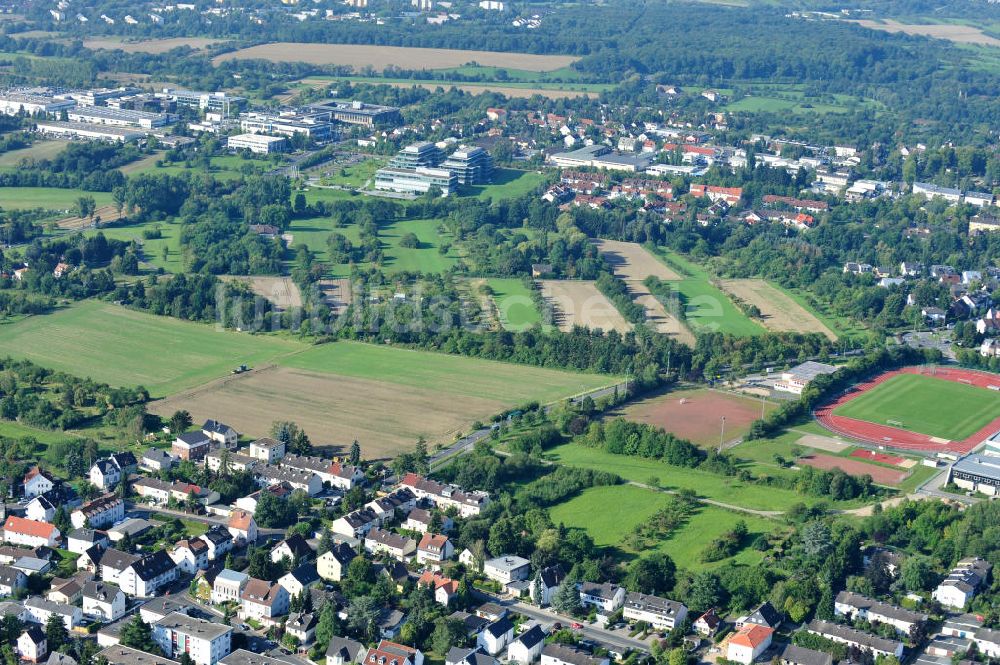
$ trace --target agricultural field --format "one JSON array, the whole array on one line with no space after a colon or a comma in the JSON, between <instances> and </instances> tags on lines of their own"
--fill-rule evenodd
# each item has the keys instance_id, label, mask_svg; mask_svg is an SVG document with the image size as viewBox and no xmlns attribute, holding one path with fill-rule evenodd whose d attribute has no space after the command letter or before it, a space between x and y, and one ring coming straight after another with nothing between
<instances>
[{"instance_id":1,"label":"agricultural field","mask_svg":"<svg viewBox=\"0 0 1000 665\"><path fill-rule=\"evenodd\" d=\"M349 81L353 83L365 83L375 85L387 85L399 88L421 87L430 90L455 88L474 95L489 91L515 98L526 98L537 95L553 99L562 99L582 97L596 97L600 92L613 88L612 84L566 82L548 80L552 75L568 70L565 68L542 74L520 70L522 77L517 80L493 81L473 81L399 78L371 76L329 77L310 77L302 79L296 83L296 87L313 88L324 87L336 81ZM502 68L459 67L444 71L488 70L496 71Z\"/></svg>"},{"instance_id":2,"label":"agricultural field","mask_svg":"<svg viewBox=\"0 0 1000 665\"><path fill-rule=\"evenodd\" d=\"M660 248L656 248L656 255L663 260L682 276L680 280L672 283L684 308L686 324L694 330L714 331L743 336L755 335L764 333L764 328L744 314L731 300L727 295L713 285L711 275L698 264L676 253Z\"/></svg>"},{"instance_id":3,"label":"agricultural field","mask_svg":"<svg viewBox=\"0 0 1000 665\"><path fill-rule=\"evenodd\" d=\"M146 39L134 41L112 38L96 38L83 40L83 44L85 48L93 50L121 50L127 53L137 53L160 54L166 53L175 48L186 46L196 50L201 50L213 45L227 41L219 39L196 37L176 37L178 38Z\"/></svg>"},{"instance_id":4,"label":"agricultural field","mask_svg":"<svg viewBox=\"0 0 1000 665\"><path fill-rule=\"evenodd\" d=\"M459 258L458 249L451 243L452 237L440 229L441 221L432 220L405 220L379 227L379 237L383 244L384 254L383 269L388 274L410 271L426 273L441 273L455 265ZM419 245L414 248L400 246L400 240L409 233L416 235ZM444 255L439 250L445 245L449 247Z\"/></svg>"},{"instance_id":5,"label":"agricultural field","mask_svg":"<svg viewBox=\"0 0 1000 665\"><path fill-rule=\"evenodd\" d=\"M101 223L114 222L122 218L125 214L124 210L120 211L113 205L106 205L95 208L93 218L89 217L81 217L77 215L73 215L60 219L55 222L57 227L62 229L71 231L89 228L96 224Z\"/></svg>"},{"instance_id":6,"label":"agricultural field","mask_svg":"<svg viewBox=\"0 0 1000 665\"><path fill-rule=\"evenodd\" d=\"M773 402L765 402L760 399L711 389L695 389L674 391L643 398L615 411L612 415L662 428L701 447L718 448L721 438L724 444L740 440L748 432L750 423L776 408ZM726 419L723 431L722 418Z\"/></svg>"},{"instance_id":7,"label":"agricultural field","mask_svg":"<svg viewBox=\"0 0 1000 665\"><path fill-rule=\"evenodd\" d=\"M885 425L891 425L929 436L952 441L961 441L971 436L995 419L1000 411L1000 392L917 374L900 374L892 377L868 391L834 409L834 415Z\"/></svg>"},{"instance_id":8,"label":"agricultural field","mask_svg":"<svg viewBox=\"0 0 1000 665\"><path fill-rule=\"evenodd\" d=\"M113 202L109 192L90 192L77 189L67 189L47 187L2 187L0 191L0 209L41 209L57 211L65 215L71 213L75 207L77 199L83 196L92 196L98 206L109 205Z\"/></svg>"},{"instance_id":9,"label":"agricultural field","mask_svg":"<svg viewBox=\"0 0 1000 665\"><path fill-rule=\"evenodd\" d=\"M700 505L686 524L658 544L656 550L670 555L682 569L695 570L714 567L727 562L750 564L760 562L762 555L748 545L759 535L771 533L779 527L776 523L765 518L742 514L707 505ZM668 502L668 498L651 490L629 485L594 487L569 500L550 509L550 517L554 523L585 530L599 547L623 547L622 543L635 527L649 519L657 510ZM750 532L745 541L747 546L734 557L707 564L700 561L701 553L711 541L730 531L740 519L746 523ZM607 506L615 506L616 510L607 510Z\"/></svg>"},{"instance_id":10,"label":"agricultural field","mask_svg":"<svg viewBox=\"0 0 1000 665\"><path fill-rule=\"evenodd\" d=\"M35 141L31 146L24 148L0 153L0 170L12 170L17 167L23 159L30 159L37 160L53 158L65 149L67 142L58 140L44 140L42 141Z\"/></svg>"},{"instance_id":11,"label":"agricultural field","mask_svg":"<svg viewBox=\"0 0 1000 665\"><path fill-rule=\"evenodd\" d=\"M268 43L242 49L217 56L212 60L214 64L232 60L247 59L262 59L274 62L303 62L315 65L330 65L351 66L357 69L368 67L379 70L394 66L409 69L415 62L428 69L457 67L473 62L486 66L493 66L541 72L567 67L578 58L572 56L527 54L483 51L363 45L302 43Z\"/></svg>"},{"instance_id":12,"label":"agricultural field","mask_svg":"<svg viewBox=\"0 0 1000 665\"><path fill-rule=\"evenodd\" d=\"M85 301L52 314L25 318L15 323L0 326L0 350L7 356L26 358L44 366L119 386L143 385L155 397L161 397L229 373L231 368L244 363L253 366L275 359L279 355L304 350L305 345L293 341L220 330L212 326L142 313L100 301Z\"/></svg>"},{"instance_id":13,"label":"agricultural field","mask_svg":"<svg viewBox=\"0 0 1000 665\"><path fill-rule=\"evenodd\" d=\"M238 282L248 285L252 292L272 303L277 310L285 310L302 307L302 299L299 288L290 277L266 276L243 276L234 275L221 277L224 281Z\"/></svg>"},{"instance_id":14,"label":"agricultural field","mask_svg":"<svg viewBox=\"0 0 1000 665\"><path fill-rule=\"evenodd\" d=\"M866 28L893 33L904 33L910 35L918 35L945 40L961 44L972 44L996 47L1000 46L1000 40L984 33L980 28L969 25L953 23L907 24L890 19L872 20L866 19L853 22Z\"/></svg>"},{"instance_id":15,"label":"agricultural field","mask_svg":"<svg viewBox=\"0 0 1000 665\"><path fill-rule=\"evenodd\" d=\"M837 335L813 314L784 292L762 279L728 279L719 281L720 287L726 292L750 305L756 306L761 312L763 325L769 330L805 333L822 333L832 340L837 340Z\"/></svg>"},{"instance_id":16,"label":"agricultural field","mask_svg":"<svg viewBox=\"0 0 1000 665\"><path fill-rule=\"evenodd\" d=\"M529 329L534 325L542 323L542 317L532 297L532 292L520 278L490 278L483 281L489 286L493 293L490 297L496 308L500 323L505 330L520 331Z\"/></svg>"},{"instance_id":17,"label":"agricultural field","mask_svg":"<svg viewBox=\"0 0 1000 665\"><path fill-rule=\"evenodd\" d=\"M531 400L551 401L614 382L614 378L515 365L448 355L347 342L317 346L277 360L277 365L237 376L227 376L152 404L149 409L164 416L184 408L197 418L212 417L231 422L248 435L265 435L275 418L290 419L301 425L318 445L335 446L330 452L345 452L339 448L358 438L366 458L391 456L412 446L421 435L431 442L448 442L474 420L485 420L506 409Z\"/></svg>"},{"instance_id":18,"label":"agricultural field","mask_svg":"<svg viewBox=\"0 0 1000 665\"><path fill-rule=\"evenodd\" d=\"M575 326L587 327L606 331L615 330L621 333L631 330L633 326L624 319L619 311L597 288L593 281L571 280L540 280L539 284L544 298L552 305L554 322L562 332L569 332Z\"/></svg>"}]
</instances>

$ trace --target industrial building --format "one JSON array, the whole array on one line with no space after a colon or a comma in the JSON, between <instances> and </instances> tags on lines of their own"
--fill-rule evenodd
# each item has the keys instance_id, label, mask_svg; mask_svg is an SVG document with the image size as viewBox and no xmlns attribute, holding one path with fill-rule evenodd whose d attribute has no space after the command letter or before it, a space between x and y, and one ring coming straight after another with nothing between
<instances>
[{"instance_id":1,"label":"industrial building","mask_svg":"<svg viewBox=\"0 0 1000 665\"><path fill-rule=\"evenodd\" d=\"M89 140L98 140L122 143L145 138L147 132L134 129L75 122L41 121L36 124L36 130L40 133L55 137L84 139Z\"/></svg>"},{"instance_id":2,"label":"industrial building","mask_svg":"<svg viewBox=\"0 0 1000 665\"><path fill-rule=\"evenodd\" d=\"M12 91L0 93L0 113L7 115L16 115L23 112L33 116L40 113L53 114L76 107L76 102L71 99L57 99L53 97Z\"/></svg>"},{"instance_id":3,"label":"industrial building","mask_svg":"<svg viewBox=\"0 0 1000 665\"><path fill-rule=\"evenodd\" d=\"M161 92L155 93L157 97L168 99L180 106L197 109L208 112L220 113L223 117L228 117L246 106L247 100L243 97L230 95L221 91L212 93L165 88Z\"/></svg>"},{"instance_id":4,"label":"industrial building","mask_svg":"<svg viewBox=\"0 0 1000 665\"><path fill-rule=\"evenodd\" d=\"M258 134L241 134L228 137L227 147L232 150L240 150L247 149L256 154L270 154L280 152L284 152L287 148L287 139L284 137L275 137Z\"/></svg>"},{"instance_id":5,"label":"industrial building","mask_svg":"<svg viewBox=\"0 0 1000 665\"><path fill-rule=\"evenodd\" d=\"M633 172L642 172L653 163L655 156L650 153L628 154L613 152L610 147L603 145L592 145L572 151L552 154L549 159L556 166L563 168L573 168L588 167L606 170Z\"/></svg>"},{"instance_id":6,"label":"industrial building","mask_svg":"<svg viewBox=\"0 0 1000 665\"><path fill-rule=\"evenodd\" d=\"M493 174L493 160L491 155L481 147L475 146L461 146L441 164L441 168L445 168L455 173L459 184L466 185L478 185L490 182Z\"/></svg>"},{"instance_id":7,"label":"industrial building","mask_svg":"<svg viewBox=\"0 0 1000 665\"><path fill-rule=\"evenodd\" d=\"M378 126L395 125L400 124L402 120L399 109L394 107L369 104L358 101L350 101L332 100L309 105L312 110L330 113L330 120L373 128Z\"/></svg>"},{"instance_id":8,"label":"industrial building","mask_svg":"<svg viewBox=\"0 0 1000 665\"><path fill-rule=\"evenodd\" d=\"M110 100L142 93L139 88L120 87L118 88L100 88L74 92L64 96L76 101L78 106L105 106Z\"/></svg>"},{"instance_id":9,"label":"industrial building","mask_svg":"<svg viewBox=\"0 0 1000 665\"><path fill-rule=\"evenodd\" d=\"M68 111L68 120L74 122L123 127L136 127L144 129L159 128L176 121L176 116L170 114L118 109L96 106L88 106L84 107L78 107Z\"/></svg>"},{"instance_id":10,"label":"industrial building","mask_svg":"<svg viewBox=\"0 0 1000 665\"><path fill-rule=\"evenodd\" d=\"M440 187L443 196L447 196L457 190L458 182L455 173L447 169L430 167L402 168L390 166L377 170L375 178L375 188L379 190L413 194L425 194L433 187Z\"/></svg>"},{"instance_id":11,"label":"industrial building","mask_svg":"<svg viewBox=\"0 0 1000 665\"><path fill-rule=\"evenodd\" d=\"M334 136L333 125L323 116L326 114L264 113L251 112L240 116L240 127L243 132L255 134L271 134L291 137L297 134L303 135L321 143L331 140Z\"/></svg>"}]
</instances>

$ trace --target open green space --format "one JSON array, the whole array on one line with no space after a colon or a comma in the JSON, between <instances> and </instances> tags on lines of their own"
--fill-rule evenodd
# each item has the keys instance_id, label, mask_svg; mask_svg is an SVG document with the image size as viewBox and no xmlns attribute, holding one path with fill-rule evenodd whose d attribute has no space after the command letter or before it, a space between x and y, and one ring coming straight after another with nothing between
<instances>
[{"instance_id":1,"label":"open green space","mask_svg":"<svg viewBox=\"0 0 1000 665\"><path fill-rule=\"evenodd\" d=\"M348 277L350 272L348 264L330 264L328 246L328 239L331 233L338 233L345 236L353 243L359 243L359 227L355 225L340 227L334 227L328 217L293 218L286 232L292 235L292 241L290 246L293 248L304 243L315 256L317 260L329 266L331 275L335 277Z\"/></svg>"},{"instance_id":2,"label":"open green space","mask_svg":"<svg viewBox=\"0 0 1000 665\"><path fill-rule=\"evenodd\" d=\"M320 181L322 185L337 185L350 188L361 189L368 183L369 187L374 181L375 172L386 164L388 160L382 157L365 160L355 164L346 165L326 164L320 165L317 169L323 173L330 172L329 176L321 176Z\"/></svg>"},{"instance_id":3,"label":"open green space","mask_svg":"<svg viewBox=\"0 0 1000 665\"><path fill-rule=\"evenodd\" d=\"M864 334L866 330L861 324L846 317L832 316L825 313L799 291L787 288L774 281L768 281L771 285L785 293L799 305L811 313L828 328L835 333L838 339L849 338Z\"/></svg>"},{"instance_id":4,"label":"open green space","mask_svg":"<svg viewBox=\"0 0 1000 665\"><path fill-rule=\"evenodd\" d=\"M690 489L701 497L751 509L770 511L783 511L797 503L815 503L818 499L799 494L795 491L759 485L694 469L673 466L651 459L612 454L600 449L587 447L574 443L567 443L547 451L547 458L557 463L611 472L631 481L645 483L656 477L659 487L673 490Z\"/></svg>"},{"instance_id":5,"label":"open green space","mask_svg":"<svg viewBox=\"0 0 1000 665\"><path fill-rule=\"evenodd\" d=\"M520 278L490 278L485 281L493 291L492 297L498 311L501 325L508 330L524 330L536 324L541 322L541 315L532 298L532 292Z\"/></svg>"},{"instance_id":6,"label":"open green space","mask_svg":"<svg viewBox=\"0 0 1000 665\"><path fill-rule=\"evenodd\" d=\"M65 432L39 429L13 421L4 420L0 420L0 438L10 438L19 439L28 437L33 438L42 444L48 445L69 439L75 439L75 435Z\"/></svg>"},{"instance_id":7,"label":"open green space","mask_svg":"<svg viewBox=\"0 0 1000 665\"><path fill-rule=\"evenodd\" d=\"M773 532L779 526L772 520L734 512L708 505L700 505L685 525L657 544L656 550L668 554L681 569L696 570L718 566L728 562L751 564L759 562L764 555L750 546L757 536ZM651 490L630 485L592 487L571 500L550 508L550 516L554 523L585 530L594 540L596 545L604 547L622 547L621 543L634 528L648 519L669 500L666 496ZM744 548L734 557L711 563L701 562L701 553L715 539L730 531L741 520L747 524L749 531Z\"/></svg>"},{"instance_id":8,"label":"open green space","mask_svg":"<svg viewBox=\"0 0 1000 665\"><path fill-rule=\"evenodd\" d=\"M53 158L65 149L67 142L56 140L46 140L44 141L35 141L31 146L24 148L0 153L0 170L12 170L17 167L23 159L32 159L37 160Z\"/></svg>"},{"instance_id":9,"label":"open green space","mask_svg":"<svg viewBox=\"0 0 1000 665\"><path fill-rule=\"evenodd\" d=\"M488 199L499 200L520 197L532 191L545 181L545 175L534 171L524 171L512 169L499 168L494 171L492 184L466 187L462 195L473 195L480 199Z\"/></svg>"},{"instance_id":10,"label":"open green space","mask_svg":"<svg viewBox=\"0 0 1000 665\"><path fill-rule=\"evenodd\" d=\"M613 383L617 377L526 366L446 354L351 342L337 342L312 347L300 353L283 357L277 361L284 366L359 378L371 379L413 387L421 387L441 392L495 399L501 395L505 401L522 402L533 400L548 402Z\"/></svg>"},{"instance_id":11,"label":"open green space","mask_svg":"<svg viewBox=\"0 0 1000 665\"><path fill-rule=\"evenodd\" d=\"M683 275L683 280L671 283L679 292L685 306L686 320L694 331L714 331L744 336L764 334L765 329L742 312L725 293L711 284L711 277L707 270L684 256L661 247L650 247L653 253L667 265Z\"/></svg>"},{"instance_id":12,"label":"open green space","mask_svg":"<svg viewBox=\"0 0 1000 665\"><path fill-rule=\"evenodd\" d=\"M0 187L0 209L41 209L50 210L72 214L77 200L82 196L90 196L94 198L97 206L109 205L113 202L110 192L93 192L76 189L67 189L47 187Z\"/></svg>"},{"instance_id":13,"label":"open green space","mask_svg":"<svg viewBox=\"0 0 1000 665\"><path fill-rule=\"evenodd\" d=\"M930 436L957 441L966 439L987 425L1000 414L1000 392L940 379L925 375L903 374L891 378L867 392L838 407L833 413L837 415L884 425L892 425Z\"/></svg>"},{"instance_id":14,"label":"open green space","mask_svg":"<svg viewBox=\"0 0 1000 665\"><path fill-rule=\"evenodd\" d=\"M232 368L240 364L257 365L305 348L304 344L282 339L227 331L208 325L152 315L97 301L85 301L49 315L28 317L12 324L0 325L0 354L25 358L44 366L119 386L143 385L155 397L170 394L228 374Z\"/></svg>"},{"instance_id":15,"label":"open green space","mask_svg":"<svg viewBox=\"0 0 1000 665\"><path fill-rule=\"evenodd\" d=\"M441 273L452 267L459 259L458 249L452 243L452 237L441 229L441 221L431 220L401 220L379 228L379 236L384 252L383 268L386 273L391 274L407 271L427 273ZM404 236L412 233L416 236L418 243L416 247L404 247L400 244ZM447 245L447 252L442 254L440 249Z\"/></svg>"},{"instance_id":16,"label":"open green space","mask_svg":"<svg viewBox=\"0 0 1000 665\"><path fill-rule=\"evenodd\" d=\"M184 268L183 254L180 244L181 224L174 220L167 221L151 221L140 224L107 227L96 230L90 229L85 232L88 236L99 232L109 239L138 242L142 247L142 261L155 268L161 268L168 272L175 273L183 272ZM162 237L154 239L147 239L143 237L143 231L152 231L158 229ZM165 246L167 250L167 255L162 254Z\"/></svg>"},{"instance_id":17,"label":"open green space","mask_svg":"<svg viewBox=\"0 0 1000 665\"><path fill-rule=\"evenodd\" d=\"M147 162L139 170L133 170L133 174L140 172L158 174L207 173L220 180L238 179L246 175L269 172L276 167L278 163L257 159L246 159L239 155L218 155L211 157L210 167L206 170L202 165L192 162L189 166L186 162L171 163L160 166Z\"/></svg>"},{"instance_id":18,"label":"open green space","mask_svg":"<svg viewBox=\"0 0 1000 665\"><path fill-rule=\"evenodd\" d=\"M556 82L539 78L535 80L452 80L399 78L375 76L359 76L335 77L309 76L307 81L349 81L353 83L365 83L374 85L439 86L446 90L453 86L486 86L499 91L503 88L548 90L557 91L602 92L615 88L614 84L569 82ZM539 77L539 72L526 72Z\"/></svg>"}]
</instances>

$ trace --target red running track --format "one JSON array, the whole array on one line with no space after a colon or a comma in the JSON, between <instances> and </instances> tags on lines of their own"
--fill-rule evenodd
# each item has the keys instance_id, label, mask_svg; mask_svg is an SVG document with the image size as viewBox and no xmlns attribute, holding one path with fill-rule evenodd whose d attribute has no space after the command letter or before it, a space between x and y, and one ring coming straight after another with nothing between
<instances>
[{"instance_id":1,"label":"red running track","mask_svg":"<svg viewBox=\"0 0 1000 665\"><path fill-rule=\"evenodd\" d=\"M837 399L816 409L814 415L824 427L838 434L880 446L901 449L966 454L992 435L1000 431L1000 416L986 426L963 441L938 442L930 436L890 426L832 414L834 410L894 376L901 374L923 374L944 380L967 383L982 388L1000 385L1000 376L972 370L937 366L932 373L924 367L912 366L888 372L862 384L857 384Z\"/></svg>"}]
</instances>

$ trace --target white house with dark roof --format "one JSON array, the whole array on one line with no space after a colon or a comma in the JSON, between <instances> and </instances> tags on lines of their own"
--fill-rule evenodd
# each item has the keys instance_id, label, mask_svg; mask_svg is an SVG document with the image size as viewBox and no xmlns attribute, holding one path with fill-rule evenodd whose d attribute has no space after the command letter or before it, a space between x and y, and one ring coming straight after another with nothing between
<instances>
[{"instance_id":1,"label":"white house with dark roof","mask_svg":"<svg viewBox=\"0 0 1000 665\"><path fill-rule=\"evenodd\" d=\"M461 517L477 516L490 499L486 492L469 492L453 485L447 485L433 481L413 473L406 473L399 486L408 488L419 498L427 498L440 508L456 507Z\"/></svg>"},{"instance_id":2,"label":"white house with dark roof","mask_svg":"<svg viewBox=\"0 0 1000 665\"><path fill-rule=\"evenodd\" d=\"M900 658L903 652L904 646L901 641L885 639L846 626L816 619L805 627L809 632L833 641L845 644L869 652L874 656L893 656Z\"/></svg>"},{"instance_id":3,"label":"white house with dark roof","mask_svg":"<svg viewBox=\"0 0 1000 665\"><path fill-rule=\"evenodd\" d=\"M225 557L228 552L232 550L233 546L233 538L228 529L219 525L215 525L199 537L204 541L208 549L208 557L209 561L214 561Z\"/></svg>"},{"instance_id":4,"label":"white house with dark roof","mask_svg":"<svg viewBox=\"0 0 1000 665\"><path fill-rule=\"evenodd\" d=\"M295 489L304 491L311 496L315 496L323 492L323 483L317 474L307 471L301 471L287 467L265 464L254 467L253 472L259 486L264 487L276 484L286 484Z\"/></svg>"},{"instance_id":5,"label":"white house with dark roof","mask_svg":"<svg viewBox=\"0 0 1000 665\"><path fill-rule=\"evenodd\" d=\"M38 663L43 661L48 653L47 640L44 631L39 627L34 625L30 625L23 630L18 638L16 644L16 653L20 656L22 660L32 663Z\"/></svg>"},{"instance_id":6,"label":"white house with dark roof","mask_svg":"<svg viewBox=\"0 0 1000 665\"><path fill-rule=\"evenodd\" d=\"M45 626L51 616L58 616L62 618L67 630L71 631L76 626L82 624L82 612L80 608L71 605L50 601L34 595L24 601L24 606L27 611L27 621Z\"/></svg>"},{"instance_id":7,"label":"white house with dark roof","mask_svg":"<svg viewBox=\"0 0 1000 665\"><path fill-rule=\"evenodd\" d=\"M27 575L22 571L10 566L4 565L0 565L0 597L8 597L13 595L20 589L26 587L27 583Z\"/></svg>"},{"instance_id":8,"label":"white house with dark roof","mask_svg":"<svg viewBox=\"0 0 1000 665\"><path fill-rule=\"evenodd\" d=\"M932 597L943 605L960 609L964 608L976 593L978 588L985 583L989 575L992 565L983 559L976 557L970 557L959 561L949 574L932 593Z\"/></svg>"},{"instance_id":9,"label":"white house with dark roof","mask_svg":"<svg viewBox=\"0 0 1000 665\"><path fill-rule=\"evenodd\" d=\"M103 458L95 461L89 471L88 476L90 483L103 490L108 490L114 488L120 483L122 476L121 470L108 458Z\"/></svg>"},{"instance_id":10,"label":"white house with dark roof","mask_svg":"<svg viewBox=\"0 0 1000 665\"><path fill-rule=\"evenodd\" d=\"M664 631L671 630L684 621L688 612L686 606L679 602L656 596L633 592L626 595L623 608L623 617L630 622L645 622L657 630Z\"/></svg>"},{"instance_id":11,"label":"white house with dark roof","mask_svg":"<svg viewBox=\"0 0 1000 665\"><path fill-rule=\"evenodd\" d=\"M116 523L125 518L125 509L124 500L112 493L107 493L84 504L71 513L70 520L74 527L78 529L87 526L91 528L103 528Z\"/></svg>"},{"instance_id":12,"label":"white house with dark roof","mask_svg":"<svg viewBox=\"0 0 1000 665\"><path fill-rule=\"evenodd\" d=\"M201 428L202 433L218 446L226 448L235 448L239 435L237 431L228 425L212 419L209 419L204 422Z\"/></svg>"},{"instance_id":13,"label":"white house with dark roof","mask_svg":"<svg viewBox=\"0 0 1000 665\"><path fill-rule=\"evenodd\" d=\"M157 472L170 469L176 463L177 459L172 455L166 451L154 448L150 448L144 452L139 462L140 468L147 471L156 473Z\"/></svg>"},{"instance_id":14,"label":"white house with dark roof","mask_svg":"<svg viewBox=\"0 0 1000 665\"><path fill-rule=\"evenodd\" d=\"M31 498L49 492L56 486L57 482L54 476L36 465L30 468L25 474L22 480L22 490L24 498Z\"/></svg>"},{"instance_id":15,"label":"white house with dark roof","mask_svg":"<svg viewBox=\"0 0 1000 665\"><path fill-rule=\"evenodd\" d=\"M583 582L578 585L581 604L587 607L596 607L599 613L610 614L622 607L625 601L626 593L624 588L611 583L601 583Z\"/></svg>"},{"instance_id":16,"label":"white house with dark roof","mask_svg":"<svg viewBox=\"0 0 1000 665\"><path fill-rule=\"evenodd\" d=\"M319 579L314 563L304 563L293 570L287 573L278 579L278 584L285 588L288 592L290 596L299 596L304 590L317 583Z\"/></svg>"},{"instance_id":17,"label":"white house with dark roof","mask_svg":"<svg viewBox=\"0 0 1000 665\"><path fill-rule=\"evenodd\" d=\"M364 645L351 639L337 636L333 636L326 650L326 665L351 665L355 663L361 663L367 653Z\"/></svg>"},{"instance_id":18,"label":"white house with dark roof","mask_svg":"<svg viewBox=\"0 0 1000 665\"><path fill-rule=\"evenodd\" d=\"M838 593L835 599L835 613L839 616L847 617L850 622L859 617L871 623L892 625L901 635L908 636L915 627L926 623L928 615L911 611L906 609L875 600L862 595L845 590Z\"/></svg>"},{"instance_id":19,"label":"white house with dark roof","mask_svg":"<svg viewBox=\"0 0 1000 665\"><path fill-rule=\"evenodd\" d=\"M540 569L536 575L535 580L529 588L530 599L541 606L546 606L550 604L553 597L561 585L565 577L565 573L560 563Z\"/></svg>"},{"instance_id":20,"label":"white house with dark roof","mask_svg":"<svg viewBox=\"0 0 1000 665\"><path fill-rule=\"evenodd\" d=\"M373 554L384 553L398 560L404 561L415 554L417 543L413 539L385 530L375 528L370 530L365 537L364 544L365 549Z\"/></svg>"},{"instance_id":21,"label":"white house with dark roof","mask_svg":"<svg viewBox=\"0 0 1000 665\"><path fill-rule=\"evenodd\" d=\"M316 615L311 612L299 612L290 614L285 625L285 631L297 639L300 644L307 645L314 641L315 632L318 621Z\"/></svg>"},{"instance_id":22,"label":"white house with dark roof","mask_svg":"<svg viewBox=\"0 0 1000 665\"><path fill-rule=\"evenodd\" d=\"M56 512L56 508L48 498L44 495L40 495L33 498L27 505L25 509L25 516L29 519L41 522L52 522Z\"/></svg>"},{"instance_id":23,"label":"white house with dark roof","mask_svg":"<svg viewBox=\"0 0 1000 665\"><path fill-rule=\"evenodd\" d=\"M179 540L169 552L169 556L181 571L193 575L199 570L206 570L209 566L208 547L204 540L197 538Z\"/></svg>"},{"instance_id":24,"label":"white house with dark roof","mask_svg":"<svg viewBox=\"0 0 1000 665\"><path fill-rule=\"evenodd\" d=\"M515 662L521 665L529 665L539 658L545 643L546 634L540 625L536 623L513 639L508 646L506 660Z\"/></svg>"},{"instance_id":25,"label":"white house with dark roof","mask_svg":"<svg viewBox=\"0 0 1000 665\"><path fill-rule=\"evenodd\" d=\"M82 528L71 531L67 537L67 549L71 552L78 554L83 554L86 550L95 545L102 545L106 547L109 545L110 541L105 533L91 529Z\"/></svg>"},{"instance_id":26,"label":"white house with dark roof","mask_svg":"<svg viewBox=\"0 0 1000 665\"><path fill-rule=\"evenodd\" d=\"M118 577L118 583L124 592L130 595L140 597L148 597L156 595L161 588L174 582L178 576L178 568L172 559L165 551L161 550L144 557L128 566Z\"/></svg>"},{"instance_id":27,"label":"white house with dark roof","mask_svg":"<svg viewBox=\"0 0 1000 665\"><path fill-rule=\"evenodd\" d=\"M609 665L609 658L605 656L596 656L588 652L573 646L553 643L545 645L541 650L540 661L541 665Z\"/></svg>"},{"instance_id":28,"label":"white house with dark roof","mask_svg":"<svg viewBox=\"0 0 1000 665\"><path fill-rule=\"evenodd\" d=\"M248 450L248 454L253 458L264 461L267 464L277 464L285 454L286 448L283 442L270 438L265 437L252 442Z\"/></svg>"},{"instance_id":29,"label":"white house with dark roof","mask_svg":"<svg viewBox=\"0 0 1000 665\"><path fill-rule=\"evenodd\" d=\"M231 651L232 627L223 624L192 617L186 614L174 612L156 622L151 626L152 638L169 658L178 658L182 654L187 654L196 665L214 665Z\"/></svg>"},{"instance_id":30,"label":"white house with dark roof","mask_svg":"<svg viewBox=\"0 0 1000 665\"><path fill-rule=\"evenodd\" d=\"M505 650L513 639L514 633L514 626L508 616L504 616L484 627L477 637L477 646L481 648L493 657Z\"/></svg>"},{"instance_id":31,"label":"white house with dark roof","mask_svg":"<svg viewBox=\"0 0 1000 665\"><path fill-rule=\"evenodd\" d=\"M339 582L343 577L351 560L357 556L354 550L349 546L344 543L335 543L331 549L317 558L317 573L323 579L330 581Z\"/></svg>"},{"instance_id":32,"label":"white house with dark roof","mask_svg":"<svg viewBox=\"0 0 1000 665\"><path fill-rule=\"evenodd\" d=\"M108 622L116 621L125 614L126 606L126 597L119 587L113 584L99 581L89 581L82 588L82 601L83 611L85 615L98 618L103 621Z\"/></svg>"}]
</instances>

